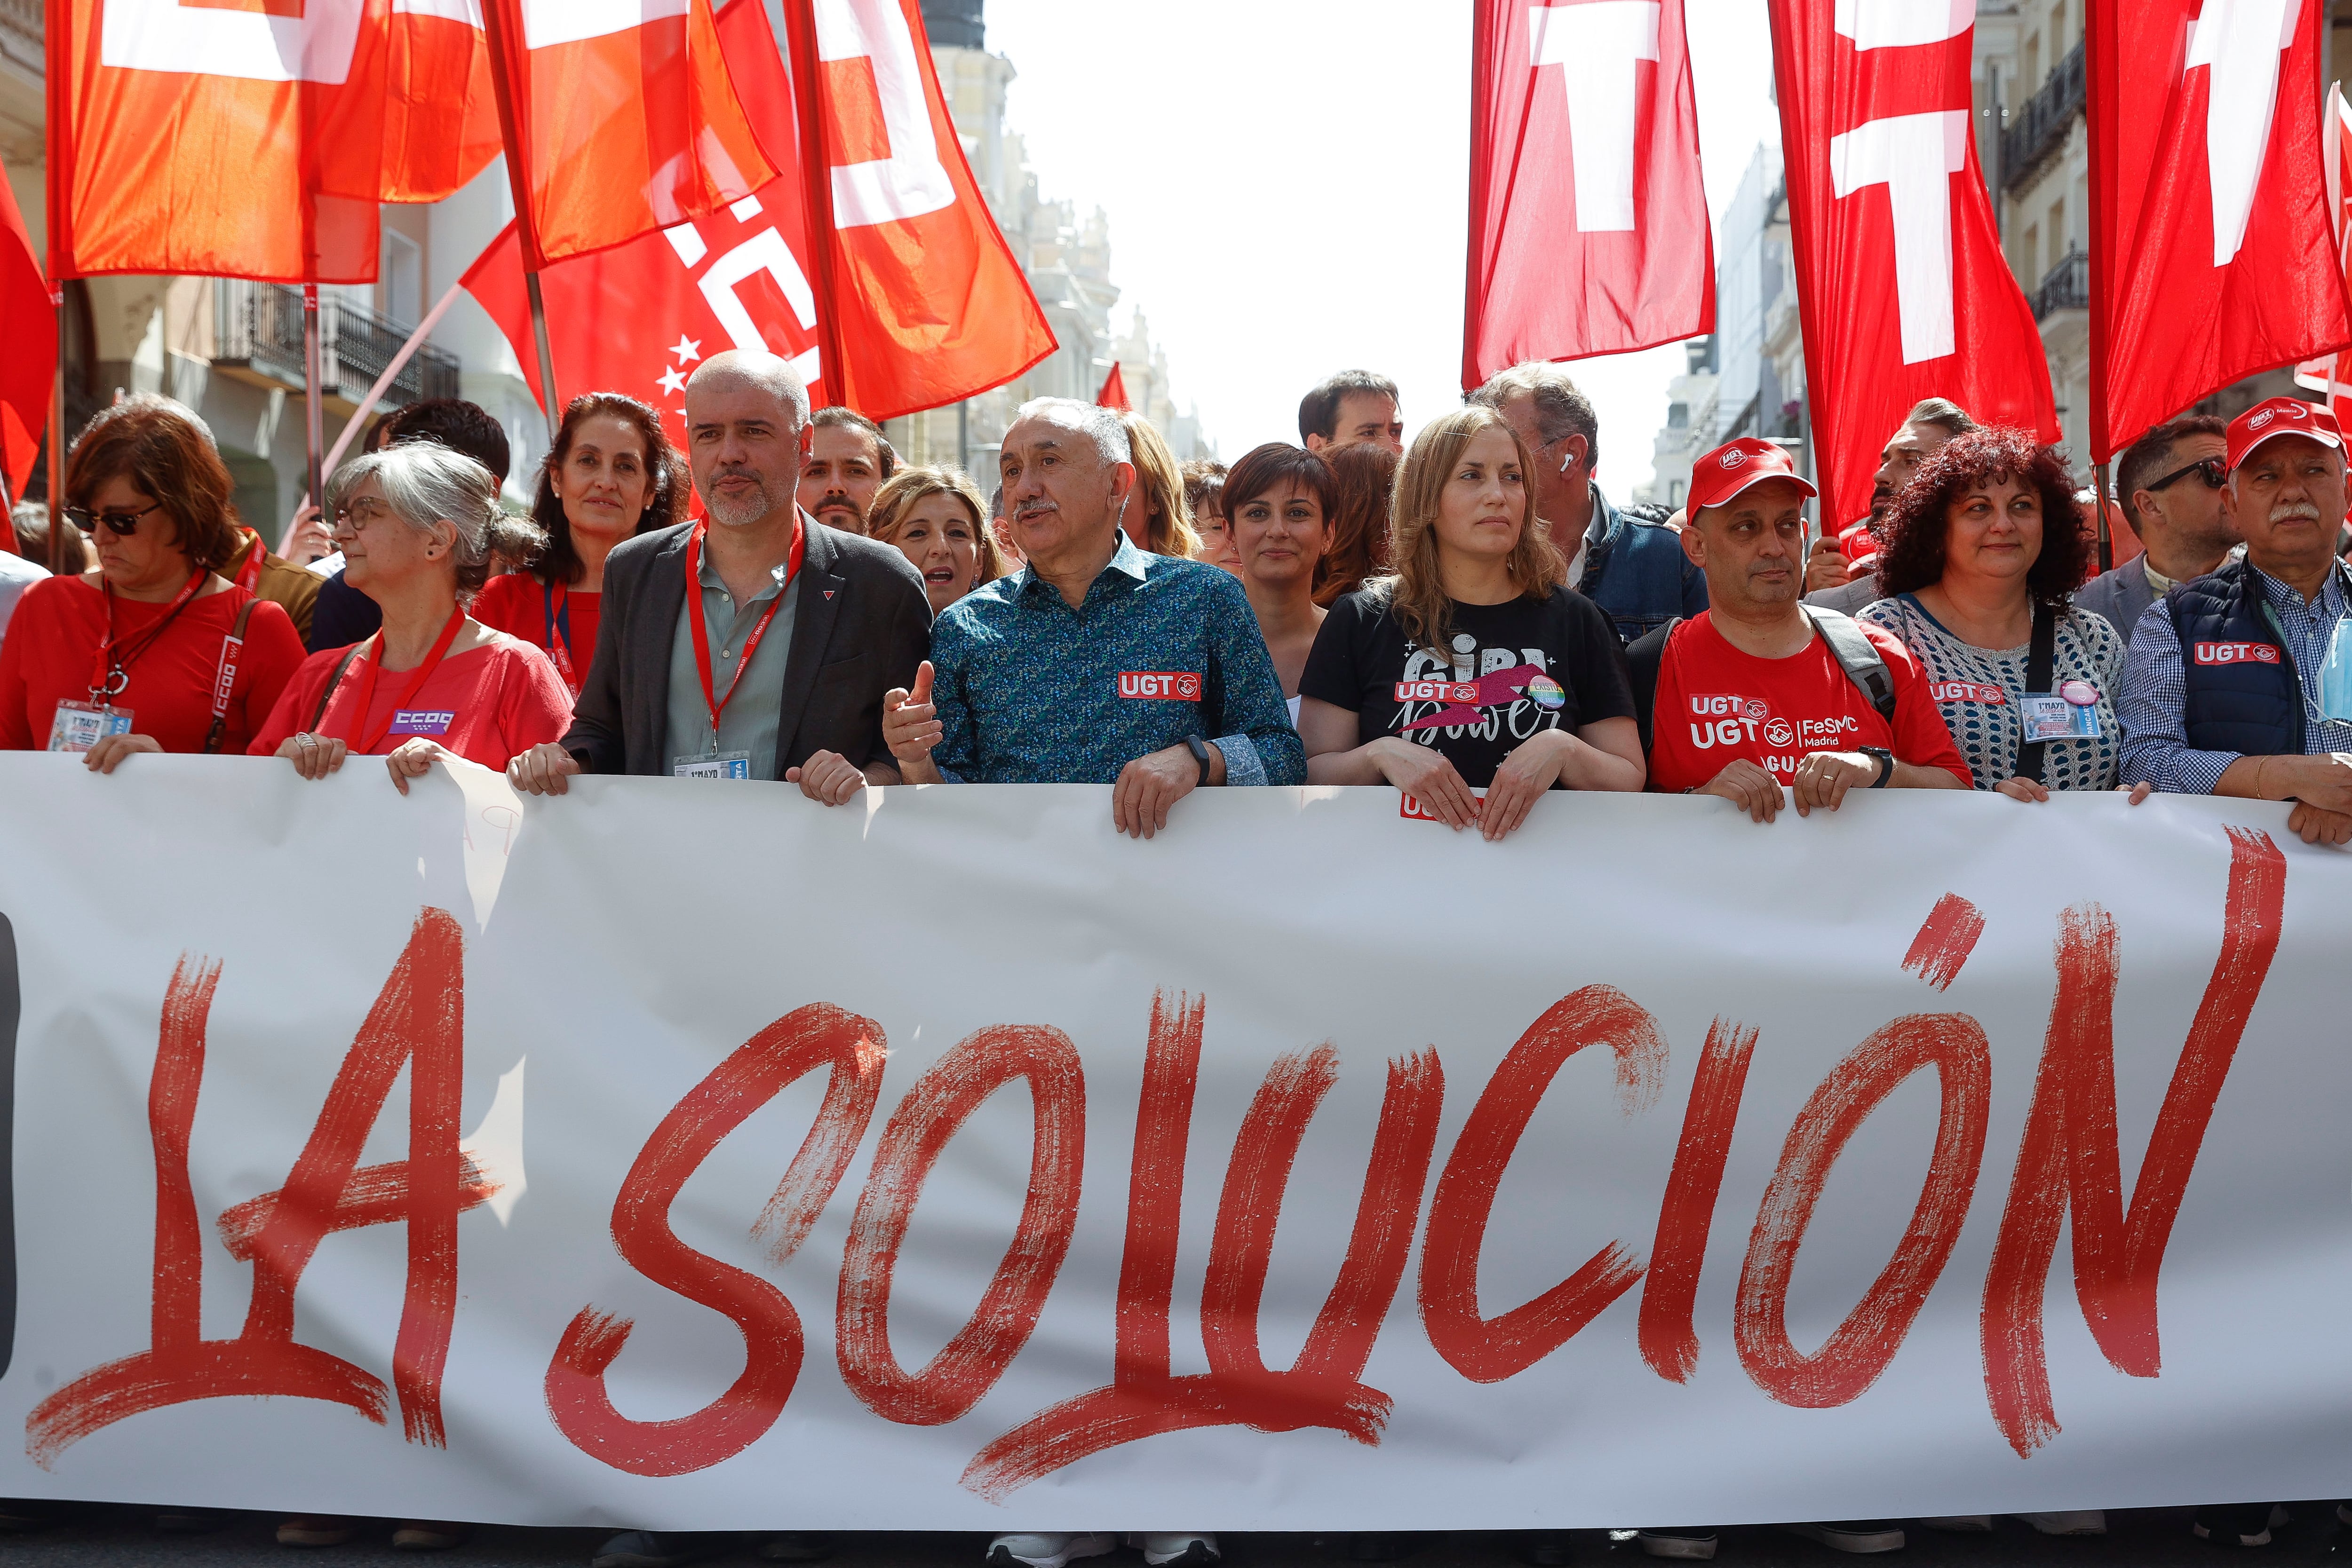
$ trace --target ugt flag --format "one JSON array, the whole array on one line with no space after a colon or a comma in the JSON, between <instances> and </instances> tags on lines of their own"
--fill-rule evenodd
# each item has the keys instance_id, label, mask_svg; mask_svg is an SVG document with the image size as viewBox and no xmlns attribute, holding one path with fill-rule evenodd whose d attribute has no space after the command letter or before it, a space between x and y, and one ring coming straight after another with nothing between
<instances>
[{"instance_id":1,"label":"ugt flag","mask_svg":"<svg viewBox=\"0 0 2352 1568\"><path fill-rule=\"evenodd\" d=\"M1713 330L1713 259L1681 0L1572 0L1560 4L1477 0L1474 46L1470 254L1463 376L1465 389L1523 360L1562 360L1638 350Z\"/></svg>"},{"instance_id":2,"label":"ugt flag","mask_svg":"<svg viewBox=\"0 0 2352 1568\"><path fill-rule=\"evenodd\" d=\"M429 202L452 194L498 154L500 138L483 35L472 0L338 0L231 4L219 0L47 0L49 272L52 278L116 273L233 276L284 282L366 282L377 275L379 201Z\"/></svg>"},{"instance_id":3,"label":"ugt flag","mask_svg":"<svg viewBox=\"0 0 2352 1568\"><path fill-rule=\"evenodd\" d=\"M1976 0L1769 0L1811 418L1825 494L1824 524L1845 524L1866 514L1879 453L1911 406L1929 396L1950 398L1984 423L2026 426L2049 442L2060 436L2048 370L2033 314L2002 255L1972 135L1970 56Z\"/></svg>"},{"instance_id":4,"label":"ugt flag","mask_svg":"<svg viewBox=\"0 0 2352 1568\"><path fill-rule=\"evenodd\" d=\"M2321 0L2091 0L2086 16L2092 211L2092 454L2100 460L2198 400L2244 376L2333 351L2352 342L2342 266L2328 208L2329 182L2320 118Z\"/></svg>"}]
</instances>

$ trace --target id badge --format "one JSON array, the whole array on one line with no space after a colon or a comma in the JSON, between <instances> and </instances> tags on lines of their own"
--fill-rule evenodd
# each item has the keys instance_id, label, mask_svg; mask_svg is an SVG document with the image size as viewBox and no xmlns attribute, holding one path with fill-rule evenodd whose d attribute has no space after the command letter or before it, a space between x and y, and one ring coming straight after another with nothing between
<instances>
[{"instance_id":1,"label":"id badge","mask_svg":"<svg viewBox=\"0 0 2352 1568\"><path fill-rule=\"evenodd\" d=\"M2064 695L2051 694L2028 694L2021 698L2021 714L2026 743L2033 743L2078 738L2098 738L2102 732L2096 706L2072 703Z\"/></svg>"},{"instance_id":2,"label":"id badge","mask_svg":"<svg viewBox=\"0 0 2352 1568\"><path fill-rule=\"evenodd\" d=\"M748 751L732 751L698 757L674 758L673 777L682 779L739 780L748 780L751 777L750 766L751 755Z\"/></svg>"},{"instance_id":3,"label":"id badge","mask_svg":"<svg viewBox=\"0 0 2352 1568\"><path fill-rule=\"evenodd\" d=\"M53 752L86 753L105 737L128 733L132 729L132 710L101 707L80 701L62 700L58 705L47 749Z\"/></svg>"}]
</instances>

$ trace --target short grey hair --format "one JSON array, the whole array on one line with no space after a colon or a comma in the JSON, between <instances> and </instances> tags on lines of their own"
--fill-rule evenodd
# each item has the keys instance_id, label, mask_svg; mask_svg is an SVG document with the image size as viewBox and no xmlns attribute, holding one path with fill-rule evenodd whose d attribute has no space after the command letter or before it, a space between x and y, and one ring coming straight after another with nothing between
<instances>
[{"instance_id":1,"label":"short grey hair","mask_svg":"<svg viewBox=\"0 0 2352 1568\"><path fill-rule=\"evenodd\" d=\"M1572 434L1583 436L1588 445L1587 465L1597 468L1599 451L1597 417L1590 402L1559 364L1528 361L1513 366L1489 379L1472 397L1472 402L1499 412L1509 400L1524 392L1531 398L1540 445L1551 445Z\"/></svg>"},{"instance_id":2,"label":"short grey hair","mask_svg":"<svg viewBox=\"0 0 2352 1568\"><path fill-rule=\"evenodd\" d=\"M781 400L789 409L795 432L810 425L812 418L811 401L804 382L793 370L790 362L778 355L761 350L730 350L709 357L687 382L685 391L690 397L696 385L708 381L746 381Z\"/></svg>"},{"instance_id":3,"label":"short grey hair","mask_svg":"<svg viewBox=\"0 0 2352 1568\"><path fill-rule=\"evenodd\" d=\"M546 535L534 525L504 513L495 502L498 481L481 463L432 441L404 442L352 459L337 471L328 487L328 513L331 517L353 489L368 480L375 479L393 515L419 532L429 532L436 523L446 523L456 531L458 586L470 592L485 583L493 554L526 562L545 547Z\"/></svg>"},{"instance_id":4,"label":"short grey hair","mask_svg":"<svg viewBox=\"0 0 2352 1568\"><path fill-rule=\"evenodd\" d=\"M1089 437L1105 465L1133 464L1132 444L1117 411L1101 406L1065 397L1041 397L1022 404L1016 412L1015 423L1034 417L1058 415Z\"/></svg>"}]
</instances>

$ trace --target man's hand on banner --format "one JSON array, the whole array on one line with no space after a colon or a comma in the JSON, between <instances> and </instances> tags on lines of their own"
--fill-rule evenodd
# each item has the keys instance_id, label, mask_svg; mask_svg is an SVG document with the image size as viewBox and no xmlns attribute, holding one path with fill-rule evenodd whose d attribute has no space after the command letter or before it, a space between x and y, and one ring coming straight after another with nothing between
<instances>
[{"instance_id":1,"label":"man's hand on banner","mask_svg":"<svg viewBox=\"0 0 2352 1568\"><path fill-rule=\"evenodd\" d=\"M1785 800L1782 787L1770 772L1752 760L1741 758L1733 761L1695 793L1719 797L1731 801L1759 823L1774 821Z\"/></svg>"},{"instance_id":2,"label":"man's hand on banner","mask_svg":"<svg viewBox=\"0 0 2352 1568\"><path fill-rule=\"evenodd\" d=\"M804 795L829 807L846 803L867 781L864 773L838 753L821 750L812 755L804 764L786 769L785 781L798 784Z\"/></svg>"},{"instance_id":3,"label":"man's hand on banner","mask_svg":"<svg viewBox=\"0 0 2352 1568\"><path fill-rule=\"evenodd\" d=\"M1148 840L1166 827L1169 809L1203 782L1223 783L1223 766L1221 750L1210 742L1208 748L1213 761L1204 779L1201 764L1187 745L1172 746L1127 763L1113 786L1114 821L1119 832Z\"/></svg>"},{"instance_id":4,"label":"man's hand on banner","mask_svg":"<svg viewBox=\"0 0 2352 1568\"><path fill-rule=\"evenodd\" d=\"M1881 766L1874 758L1859 753L1815 752L1803 758L1793 776L1792 792L1799 815L1807 816L1815 805L1835 811L1850 789L1869 787L1877 779Z\"/></svg>"},{"instance_id":5,"label":"man's hand on banner","mask_svg":"<svg viewBox=\"0 0 2352 1568\"><path fill-rule=\"evenodd\" d=\"M558 743L542 743L512 758L508 768L508 778L514 788L526 793L560 796L568 793L568 779L583 771L578 759Z\"/></svg>"},{"instance_id":6,"label":"man's hand on banner","mask_svg":"<svg viewBox=\"0 0 2352 1568\"><path fill-rule=\"evenodd\" d=\"M2298 802L2290 813L2287 826L2307 844L2326 844L2340 847L2352 840L2352 815L2327 810L2305 802Z\"/></svg>"}]
</instances>

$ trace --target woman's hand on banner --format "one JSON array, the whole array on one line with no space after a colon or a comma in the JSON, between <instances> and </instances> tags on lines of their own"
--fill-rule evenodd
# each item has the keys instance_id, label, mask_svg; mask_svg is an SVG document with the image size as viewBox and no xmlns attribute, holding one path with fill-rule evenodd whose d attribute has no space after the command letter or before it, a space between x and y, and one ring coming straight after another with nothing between
<instances>
[{"instance_id":1,"label":"woman's hand on banner","mask_svg":"<svg viewBox=\"0 0 2352 1568\"><path fill-rule=\"evenodd\" d=\"M290 737L279 746L276 755L291 762L299 777L310 780L320 779L340 769L348 753L347 742L340 739L304 732Z\"/></svg>"},{"instance_id":2,"label":"woman's hand on banner","mask_svg":"<svg viewBox=\"0 0 2352 1568\"><path fill-rule=\"evenodd\" d=\"M102 737L84 754L85 764L92 772L110 775L124 758L138 753L162 753L163 747L153 737L136 734L119 734Z\"/></svg>"},{"instance_id":3,"label":"woman's hand on banner","mask_svg":"<svg viewBox=\"0 0 2352 1568\"><path fill-rule=\"evenodd\" d=\"M1482 806L1449 759L1431 747L1423 746L1395 736L1373 743L1372 753L1384 777L1446 826L1457 831L1478 823Z\"/></svg>"},{"instance_id":4,"label":"woman's hand on banner","mask_svg":"<svg viewBox=\"0 0 2352 1568\"><path fill-rule=\"evenodd\" d=\"M434 764L448 755L443 747L429 738L418 737L404 741L385 758L388 771L395 787L404 797L408 794L408 779L425 775Z\"/></svg>"}]
</instances>

